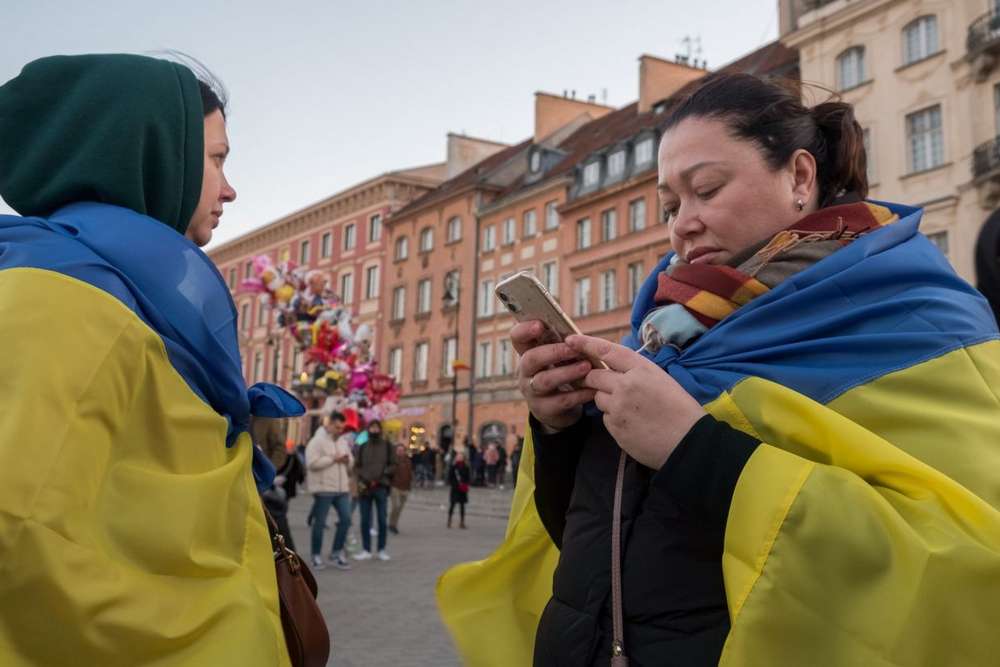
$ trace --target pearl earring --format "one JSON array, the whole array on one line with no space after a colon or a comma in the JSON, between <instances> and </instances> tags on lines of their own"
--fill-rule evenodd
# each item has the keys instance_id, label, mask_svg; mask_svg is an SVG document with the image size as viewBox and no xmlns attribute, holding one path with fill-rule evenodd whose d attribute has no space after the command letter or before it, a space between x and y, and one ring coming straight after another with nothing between
<instances>
[{"instance_id":1,"label":"pearl earring","mask_svg":"<svg viewBox=\"0 0 1000 667\"><path fill-rule=\"evenodd\" d=\"M804 202L800 199L797 199L795 203L796 207L799 212L803 211L805 206Z\"/></svg>"}]
</instances>

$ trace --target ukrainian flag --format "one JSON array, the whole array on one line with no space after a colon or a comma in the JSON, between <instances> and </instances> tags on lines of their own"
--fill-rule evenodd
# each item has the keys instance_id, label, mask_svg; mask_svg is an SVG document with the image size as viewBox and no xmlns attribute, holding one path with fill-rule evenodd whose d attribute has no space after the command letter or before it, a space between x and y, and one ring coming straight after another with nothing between
<instances>
[{"instance_id":1,"label":"ukrainian flag","mask_svg":"<svg viewBox=\"0 0 1000 667\"><path fill-rule=\"evenodd\" d=\"M233 304L220 275L205 255L180 234L154 219L114 205L83 203L66 207L46 219L0 216L0 499L0 663L6 667L46 665L289 665L281 624L272 554L252 468L265 486L274 472L245 433L251 412L269 416L301 412L301 404L277 388L256 386L249 394L242 378Z\"/></svg>"},{"instance_id":2,"label":"ukrainian flag","mask_svg":"<svg viewBox=\"0 0 1000 667\"><path fill-rule=\"evenodd\" d=\"M843 666L1000 665L1000 425L1000 341L990 308L918 231L921 210L886 204L901 220L865 236L742 307L682 352L667 347L653 358L714 416L762 441L739 478L728 518L722 564L732 626L719 665ZM551 576L559 554L541 524L533 503L533 457L527 441L505 542L487 560L453 567L438 580L438 599L442 615L467 665L530 665L538 618L551 592ZM664 259L639 293L632 316L633 332L653 303L657 274L667 265Z\"/></svg>"}]
</instances>

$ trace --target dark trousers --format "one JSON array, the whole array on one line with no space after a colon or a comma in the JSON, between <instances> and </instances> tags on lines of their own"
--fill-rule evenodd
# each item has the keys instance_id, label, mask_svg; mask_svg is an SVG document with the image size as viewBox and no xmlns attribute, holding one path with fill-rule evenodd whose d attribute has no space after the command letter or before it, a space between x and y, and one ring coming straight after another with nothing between
<instances>
[{"instance_id":1,"label":"dark trousers","mask_svg":"<svg viewBox=\"0 0 1000 667\"><path fill-rule=\"evenodd\" d=\"M363 547L365 551L371 552L371 513L373 501L376 507L378 528L378 551L385 550L387 539L387 504L388 488L380 486L373 491L360 497L360 510L362 541Z\"/></svg>"},{"instance_id":2,"label":"dark trousers","mask_svg":"<svg viewBox=\"0 0 1000 667\"><path fill-rule=\"evenodd\" d=\"M331 505L337 510L338 518L332 550L335 553L342 550L351 524L350 497L348 493L316 493L314 497L314 503L311 513L311 552L313 556L321 555L322 549L323 534L328 513Z\"/></svg>"},{"instance_id":3,"label":"dark trousers","mask_svg":"<svg viewBox=\"0 0 1000 667\"><path fill-rule=\"evenodd\" d=\"M464 524L465 512L465 507L466 503L453 500L449 504L448 516L449 522L451 521L453 514L454 509L457 504L460 510L460 518L462 523Z\"/></svg>"}]
</instances>

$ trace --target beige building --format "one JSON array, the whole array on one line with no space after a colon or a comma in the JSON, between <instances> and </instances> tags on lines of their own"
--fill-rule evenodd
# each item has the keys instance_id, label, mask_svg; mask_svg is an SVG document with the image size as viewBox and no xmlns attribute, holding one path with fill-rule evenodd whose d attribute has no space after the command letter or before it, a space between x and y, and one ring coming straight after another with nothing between
<instances>
[{"instance_id":1,"label":"beige building","mask_svg":"<svg viewBox=\"0 0 1000 667\"><path fill-rule=\"evenodd\" d=\"M869 157L870 198L925 207L921 230L942 249L962 276L974 282L973 252L980 226L1000 201L1000 71L1000 21L997 0L779 0L781 41L800 52L801 80L833 90L855 106L857 118L865 130ZM823 101L825 92L806 85L802 91L807 102Z\"/></svg>"}]
</instances>

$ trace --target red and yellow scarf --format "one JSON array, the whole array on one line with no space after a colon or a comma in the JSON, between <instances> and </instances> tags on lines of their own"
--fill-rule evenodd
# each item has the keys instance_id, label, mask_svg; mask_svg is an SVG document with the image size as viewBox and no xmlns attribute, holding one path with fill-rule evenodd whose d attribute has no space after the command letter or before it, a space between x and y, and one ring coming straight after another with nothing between
<instances>
[{"instance_id":1,"label":"red and yellow scarf","mask_svg":"<svg viewBox=\"0 0 1000 667\"><path fill-rule=\"evenodd\" d=\"M824 208L802 218L789 228L780 232L759 247L744 261L736 257L737 266L698 264L691 265L679 260L659 274L655 302L659 306L676 303L681 305L702 324L710 328L742 306L773 288L783 280L815 263L864 234L895 222L899 218L886 207L866 202L858 202Z\"/></svg>"}]
</instances>

